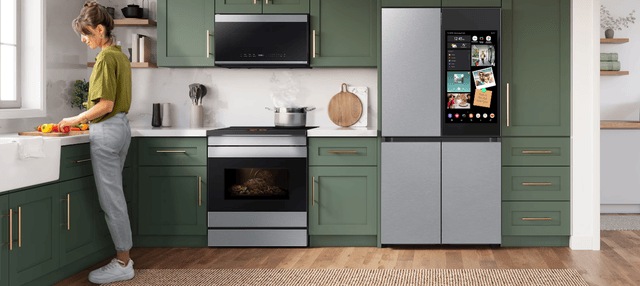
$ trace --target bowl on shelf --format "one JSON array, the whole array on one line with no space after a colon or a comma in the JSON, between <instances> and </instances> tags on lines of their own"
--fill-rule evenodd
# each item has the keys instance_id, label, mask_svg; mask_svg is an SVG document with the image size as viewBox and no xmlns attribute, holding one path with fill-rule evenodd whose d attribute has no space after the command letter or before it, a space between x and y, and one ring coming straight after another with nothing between
<instances>
[{"instance_id":1,"label":"bowl on shelf","mask_svg":"<svg viewBox=\"0 0 640 286\"><path fill-rule=\"evenodd\" d=\"M142 8L137 5L135 5L131 4L133 5L128 5L128 6L121 9L122 13L123 13L124 17L129 18L142 18L143 16L143 8Z\"/></svg>"}]
</instances>

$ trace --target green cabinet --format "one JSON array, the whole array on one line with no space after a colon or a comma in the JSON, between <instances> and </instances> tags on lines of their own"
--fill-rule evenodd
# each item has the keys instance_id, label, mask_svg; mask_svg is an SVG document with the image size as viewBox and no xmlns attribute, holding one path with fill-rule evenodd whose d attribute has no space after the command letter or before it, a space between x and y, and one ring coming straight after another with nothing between
<instances>
[{"instance_id":1,"label":"green cabinet","mask_svg":"<svg viewBox=\"0 0 640 286\"><path fill-rule=\"evenodd\" d=\"M309 13L309 0L216 0L215 5L215 11L220 14L231 13L258 14L262 13L279 14L305 14Z\"/></svg>"},{"instance_id":2,"label":"green cabinet","mask_svg":"<svg viewBox=\"0 0 640 286\"><path fill-rule=\"evenodd\" d=\"M171 67L209 67L214 66L213 43L214 13L214 0L159 0L157 4L157 18L158 26L157 35L158 39L157 48L157 58L158 66Z\"/></svg>"},{"instance_id":3,"label":"green cabinet","mask_svg":"<svg viewBox=\"0 0 640 286\"><path fill-rule=\"evenodd\" d=\"M59 217L60 205L57 184L52 184L8 194L9 208L12 213L12 248L9 252L9 285L21 285L47 274L57 269L59 264L59 238L60 222Z\"/></svg>"},{"instance_id":4,"label":"green cabinet","mask_svg":"<svg viewBox=\"0 0 640 286\"><path fill-rule=\"evenodd\" d=\"M378 148L377 138L321 138L315 137L309 139L309 213L309 233L311 246L375 246L377 242L378 224L378 172L377 168Z\"/></svg>"},{"instance_id":5,"label":"green cabinet","mask_svg":"<svg viewBox=\"0 0 640 286\"><path fill-rule=\"evenodd\" d=\"M8 195L2 195L0 198L0 286L9 286L9 253L10 251L8 246L9 226L9 202Z\"/></svg>"},{"instance_id":6,"label":"green cabinet","mask_svg":"<svg viewBox=\"0 0 640 286\"><path fill-rule=\"evenodd\" d=\"M502 136L570 136L570 0L503 0L502 5L502 68Z\"/></svg>"},{"instance_id":7,"label":"green cabinet","mask_svg":"<svg viewBox=\"0 0 640 286\"><path fill-rule=\"evenodd\" d=\"M377 67L377 34L378 26L377 22L379 10L376 0L310 0L310 10L312 34L312 50L311 67Z\"/></svg>"}]
</instances>

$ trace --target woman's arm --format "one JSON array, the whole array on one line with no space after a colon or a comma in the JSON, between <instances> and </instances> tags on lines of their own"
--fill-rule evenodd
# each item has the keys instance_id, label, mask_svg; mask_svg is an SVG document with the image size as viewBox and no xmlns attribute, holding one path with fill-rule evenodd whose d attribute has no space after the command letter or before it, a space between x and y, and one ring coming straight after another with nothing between
<instances>
[{"instance_id":1,"label":"woman's arm","mask_svg":"<svg viewBox=\"0 0 640 286\"><path fill-rule=\"evenodd\" d=\"M100 101L90 109L79 114L79 115L62 119L59 123L60 127L67 126L73 126L77 125L81 123L85 123L89 121L102 116L111 112L114 106L114 102L109 100L100 99Z\"/></svg>"}]
</instances>

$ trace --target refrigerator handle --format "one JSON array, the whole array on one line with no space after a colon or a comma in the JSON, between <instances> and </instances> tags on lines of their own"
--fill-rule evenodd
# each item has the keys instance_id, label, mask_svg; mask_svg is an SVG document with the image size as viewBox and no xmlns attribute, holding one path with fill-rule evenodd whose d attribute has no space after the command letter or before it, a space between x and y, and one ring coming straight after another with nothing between
<instances>
[{"instance_id":1,"label":"refrigerator handle","mask_svg":"<svg viewBox=\"0 0 640 286\"><path fill-rule=\"evenodd\" d=\"M510 84L508 83L506 83L506 111L507 115L506 120L506 126L509 127L510 125Z\"/></svg>"}]
</instances>

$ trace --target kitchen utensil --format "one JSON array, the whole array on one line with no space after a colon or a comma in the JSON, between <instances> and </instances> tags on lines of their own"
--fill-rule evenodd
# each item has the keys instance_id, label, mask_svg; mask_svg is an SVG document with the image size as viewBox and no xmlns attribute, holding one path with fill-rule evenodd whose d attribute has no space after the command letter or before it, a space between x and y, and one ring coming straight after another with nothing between
<instances>
[{"instance_id":1,"label":"kitchen utensil","mask_svg":"<svg viewBox=\"0 0 640 286\"><path fill-rule=\"evenodd\" d=\"M122 12L124 17L129 18L142 18L143 16L143 9L137 5L131 4L121 9Z\"/></svg>"},{"instance_id":2,"label":"kitchen utensil","mask_svg":"<svg viewBox=\"0 0 640 286\"><path fill-rule=\"evenodd\" d=\"M302 127L306 126L306 113L315 109L315 107L300 107L302 108L294 107L274 107L276 108L264 107L268 110L274 111L274 126L279 127Z\"/></svg>"},{"instance_id":3,"label":"kitchen utensil","mask_svg":"<svg viewBox=\"0 0 640 286\"><path fill-rule=\"evenodd\" d=\"M160 103L155 103L153 104L152 115L152 121L151 125L154 127L160 127L162 124L162 120L161 107Z\"/></svg>"},{"instance_id":4,"label":"kitchen utensil","mask_svg":"<svg viewBox=\"0 0 640 286\"><path fill-rule=\"evenodd\" d=\"M344 127L348 127L356 123L362 115L363 109L362 103L358 97L347 90L347 84L343 83L341 86L341 91L332 97L329 103L328 109L329 117L334 124Z\"/></svg>"},{"instance_id":5,"label":"kitchen utensil","mask_svg":"<svg viewBox=\"0 0 640 286\"><path fill-rule=\"evenodd\" d=\"M202 97L203 97L207 94L207 90L205 86L201 84L197 83L194 83L189 85L189 94L191 98L194 105L202 105Z\"/></svg>"}]
</instances>

